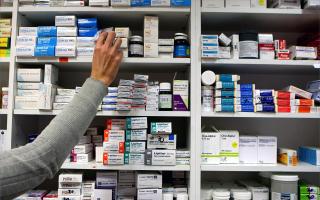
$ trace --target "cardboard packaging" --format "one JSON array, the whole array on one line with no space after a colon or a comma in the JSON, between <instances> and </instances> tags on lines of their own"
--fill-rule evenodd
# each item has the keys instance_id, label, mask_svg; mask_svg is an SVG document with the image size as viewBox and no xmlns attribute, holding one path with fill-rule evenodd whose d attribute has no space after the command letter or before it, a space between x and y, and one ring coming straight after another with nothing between
<instances>
[{"instance_id":1,"label":"cardboard packaging","mask_svg":"<svg viewBox=\"0 0 320 200\"><path fill-rule=\"evenodd\" d=\"M115 28L116 37L123 38L129 38L131 36L131 32L129 27L115 27Z\"/></svg>"},{"instance_id":2,"label":"cardboard packaging","mask_svg":"<svg viewBox=\"0 0 320 200\"><path fill-rule=\"evenodd\" d=\"M73 148L72 153L77 154L85 154L91 152L93 149L93 145L91 144L84 144L80 145L77 145Z\"/></svg>"},{"instance_id":3,"label":"cardboard packaging","mask_svg":"<svg viewBox=\"0 0 320 200\"><path fill-rule=\"evenodd\" d=\"M125 153L124 158L124 164L133 165L144 165L145 163L145 154L143 153Z\"/></svg>"},{"instance_id":4,"label":"cardboard packaging","mask_svg":"<svg viewBox=\"0 0 320 200\"><path fill-rule=\"evenodd\" d=\"M19 36L32 36L37 37L38 35L38 28L36 27L19 27Z\"/></svg>"},{"instance_id":5,"label":"cardboard packaging","mask_svg":"<svg viewBox=\"0 0 320 200\"><path fill-rule=\"evenodd\" d=\"M147 148L150 149L168 149L175 150L176 148L176 140L177 142L176 135L174 134L166 135L162 135L158 134L156 135L148 134L147 144Z\"/></svg>"},{"instance_id":6,"label":"cardboard packaging","mask_svg":"<svg viewBox=\"0 0 320 200\"><path fill-rule=\"evenodd\" d=\"M251 0L251 8L267 8L267 0Z\"/></svg>"},{"instance_id":7,"label":"cardboard packaging","mask_svg":"<svg viewBox=\"0 0 320 200\"><path fill-rule=\"evenodd\" d=\"M187 80L174 80L173 83L173 110L178 111L187 111L189 108L189 81Z\"/></svg>"},{"instance_id":8,"label":"cardboard packaging","mask_svg":"<svg viewBox=\"0 0 320 200\"><path fill-rule=\"evenodd\" d=\"M148 128L147 121L147 117L131 117L126 119L126 128L129 129L146 129Z\"/></svg>"},{"instance_id":9,"label":"cardboard packaging","mask_svg":"<svg viewBox=\"0 0 320 200\"><path fill-rule=\"evenodd\" d=\"M55 66L51 64L45 64L44 75L44 83L47 84L57 84L58 82L59 69Z\"/></svg>"},{"instance_id":10,"label":"cardboard packaging","mask_svg":"<svg viewBox=\"0 0 320 200\"><path fill-rule=\"evenodd\" d=\"M35 46L17 46L16 49L16 56L19 57L33 57L35 54Z\"/></svg>"},{"instance_id":11,"label":"cardboard packaging","mask_svg":"<svg viewBox=\"0 0 320 200\"><path fill-rule=\"evenodd\" d=\"M239 139L239 160L240 164L257 164L258 162L258 138L255 136L240 136Z\"/></svg>"},{"instance_id":12,"label":"cardboard packaging","mask_svg":"<svg viewBox=\"0 0 320 200\"><path fill-rule=\"evenodd\" d=\"M290 166L297 166L298 162L298 155L296 150L284 148L279 148L278 151L278 162L279 162L285 165Z\"/></svg>"},{"instance_id":13,"label":"cardboard packaging","mask_svg":"<svg viewBox=\"0 0 320 200\"><path fill-rule=\"evenodd\" d=\"M37 41L37 37L33 36L17 36L17 38L16 45L19 46L35 46Z\"/></svg>"},{"instance_id":14,"label":"cardboard packaging","mask_svg":"<svg viewBox=\"0 0 320 200\"><path fill-rule=\"evenodd\" d=\"M151 6L160 7L170 7L170 0L151 0Z\"/></svg>"},{"instance_id":15,"label":"cardboard packaging","mask_svg":"<svg viewBox=\"0 0 320 200\"><path fill-rule=\"evenodd\" d=\"M33 68L35 69L27 68L18 68L17 71L17 81L20 82L42 82L43 80L43 70L38 68L39 69Z\"/></svg>"},{"instance_id":16,"label":"cardboard packaging","mask_svg":"<svg viewBox=\"0 0 320 200\"><path fill-rule=\"evenodd\" d=\"M232 7L239 8L250 8L251 4L250 6L250 0L225 0L226 6L226 8L234 8Z\"/></svg>"},{"instance_id":17,"label":"cardboard packaging","mask_svg":"<svg viewBox=\"0 0 320 200\"><path fill-rule=\"evenodd\" d=\"M201 153L202 164L220 164L220 133L218 132L202 132L202 155Z\"/></svg>"},{"instance_id":18,"label":"cardboard packaging","mask_svg":"<svg viewBox=\"0 0 320 200\"><path fill-rule=\"evenodd\" d=\"M156 172L152 173L142 172L138 172L136 177L137 179L136 184L137 182L137 188L140 189L158 188L162 188L162 174Z\"/></svg>"},{"instance_id":19,"label":"cardboard packaging","mask_svg":"<svg viewBox=\"0 0 320 200\"><path fill-rule=\"evenodd\" d=\"M130 7L131 3L131 0L111 0L111 6L118 7L116 6L123 7Z\"/></svg>"},{"instance_id":20,"label":"cardboard packaging","mask_svg":"<svg viewBox=\"0 0 320 200\"><path fill-rule=\"evenodd\" d=\"M40 83L26 82L17 82L17 89L20 90L39 90L40 88Z\"/></svg>"},{"instance_id":21,"label":"cardboard packaging","mask_svg":"<svg viewBox=\"0 0 320 200\"><path fill-rule=\"evenodd\" d=\"M136 129L134 130L126 130L126 141L131 141L135 140L139 141L143 141L147 140L147 129Z\"/></svg>"},{"instance_id":22,"label":"cardboard packaging","mask_svg":"<svg viewBox=\"0 0 320 200\"><path fill-rule=\"evenodd\" d=\"M162 189L138 189L138 199L141 200L162 200Z\"/></svg>"},{"instance_id":23,"label":"cardboard packaging","mask_svg":"<svg viewBox=\"0 0 320 200\"><path fill-rule=\"evenodd\" d=\"M15 99L15 109L24 109L28 110L32 109L30 110L38 109L38 103L39 97L31 96L25 97L27 96L16 96Z\"/></svg>"},{"instance_id":24,"label":"cardboard packaging","mask_svg":"<svg viewBox=\"0 0 320 200\"><path fill-rule=\"evenodd\" d=\"M106 130L108 129L104 130L104 141L107 142L124 142L125 140L125 131L123 130Z\"/></svg>"},{"instance_id":25,"label":"cardboard packaging","mask_svg":"<svg viewBox=\"0 0 320 200\"><path fill-rule=\"evenodd\" d=\"M75 57L76 55L76 47L74 46L56 46L55 49L55 56L58 57Z\"/></svg>"},{"instance_id":26,"label":"cardboard packaging","mask_svg":"<svg viewBox=\"0 0 320 200\"><path fill-rule=\"evenodd\" d=\"M221 131L220 132L220 162L224 164L230 163L234 163L235 164L239 163L239 133L238 131L228 130L223 130Z\"/></svg>"},{"instance_id":27,"label":"cardboard packaging","mask_svg":"<svg viewBox=\"0 0 320 200\"><path fill-rule=\"evenodd\" d=\"M223 0L202 0L202 7L205 8L224 8L225 6L225 1Z\"/></svg>"},{"instance_id":28,"label":"cardboard packaging","mask_svg":"<svg viewBox=\"0 0 320 200\"><path fill-rule=\"evenodd\" d=\"M176 164L176 151L174 150L169 150L151 149L147 149L145 155L145 165L164 166L175 166Z\"/></svg>"},{"instance_id":29,"label":"cardboard packaging","mask_svg":"<svg viewBox=\"0 0 320 200\"><path fill-rule=\"evenodd\" d=\"M133 141L129 142L125 142L125 152L132 153L144 153L146 148L146 142L138 141Z\"/></svg>"},{"instance_id":30,"label":"cardboard packaging","mask_svg":"<svg viewBox=\"0 0 320 200\"><path fill-rule=\"evenodd\" d=\"M76 23L77 21L76 16L72 15L68 16L55 16L55 26L60 27L58 26L65 27L74 27L78 24Z\"/></svg>"},{"instance_id":31,"label":"cardboard packaging","mask_svg":"<svg viewBox=\"0 0 320 200\"><path fill-rule=\"evenodd\" d=\"M96 175L96 188L116 188L117 186L118 175L117 172L113 171L109 171L111 172L97 172Z\"/></svg>"},{"instance_id":32,"label":"cardboard packaging","mask_svg":"<svg viewBox=\"0 0 320 200\"><path fill-rule=\"evenodd\" d=\"M103 147L98 146L96 147L95 148L95 157L96 163L103 163Z\"/></svg>"},{"instance_id":33,"label":"cardboard packaging","mask_svg":"<svg viewBox=\"0 0 320 200\"><path fill-rule=\"evenodd\" d=\"M277 164L277 137L269 136L258 136L258 163L261 164Z\"/></svg>"},{"instance_id":34,"label":"cardboard packaging","mask_svg":"<svg viewBox=\"0 0 320 200\"><path fill-rule=\"evenodd\" d=\"M172 132L172 123L170 122L151 122L151 128L150 133L153 134L171 134Z\"/></svg>"},{"instance_id":35,"label":"cardboard packaging","mask_svg":"<svg viewBox=\"0 0 320 200\"><path fill-rule=\"evenodd\" d=\"M103 155L103 164L106 165L123 165L124 163L124 154L122 153L114 153L104 152Z\"/></svg>"},{"instance_id":36,"label":"cardboard packaging","mask_svg":"<svg viewBox=\"0 0 320 200\"><path fill-rule=\"evenodd\" d=\"M76 46L77 42L77 37L57 37L57 41L56 45L59 46Z\"/></svg>"},{"instance_id":37,"label":"cardboard packaging","mask_svg":"<svg viewBox=\"0 0 320 200\"><path fill-rule=\"evenodd\" d=\"M39 103L38 108L44 110L52 110L53 108L53 106L54 98L56 94L57 86L52 84L41 83L39 92L40 94L39 99Z\"/></svg>"}]
</instances>

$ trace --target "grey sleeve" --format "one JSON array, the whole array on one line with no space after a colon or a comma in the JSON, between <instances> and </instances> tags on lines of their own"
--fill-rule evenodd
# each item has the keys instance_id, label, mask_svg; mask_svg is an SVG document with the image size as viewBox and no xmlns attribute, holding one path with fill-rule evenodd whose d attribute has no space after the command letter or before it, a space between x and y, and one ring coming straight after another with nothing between
<instances>
[{"instance_id":1,"label":"grey sleeve","mask_svg":"<svg viewBox=\"0 0 320 200\"><path fill-rule=\"evenodd\" d=\"M78 143L79 139L85 132L96 115L98 105L99 105L107 92L107 88L102 82L89 78L88 78L81 89L80 93L76 94L72 101L60 114L56 116L42 132L34 142L13 150L0 153L0 200L11 199L27 191L36 187L48 178L52 178L56 174L74 146Z\"/></svg>"}]
</instances>

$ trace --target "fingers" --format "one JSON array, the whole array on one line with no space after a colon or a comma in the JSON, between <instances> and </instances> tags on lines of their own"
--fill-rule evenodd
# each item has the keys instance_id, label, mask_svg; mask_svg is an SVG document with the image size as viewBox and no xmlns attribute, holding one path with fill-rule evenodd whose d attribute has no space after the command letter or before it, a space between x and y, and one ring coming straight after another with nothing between
<instances>
[{"instance_id":1,"label":"fingers","mask_svg":"<svg viewBox=\"0 0 320 200\"><path fill-rule=\"evenodd\" d=\"M114 41L116 35L115 32L111 31L113 32L109 32L105 41L104 46L107 48L111 47L113 45L113 41Z\"/></svg>"},{"instance_id":2,"label":"fingers","mask_svg":"<svg viewBox=\"0 0 320 200\"><path fill-rule=\"evenodd\" d=\"M118 50L116 53L115 57L111 60L111 64L109 70L110 70L109 73L111 72L112 73L117 73L119 68L119 66L122 60L123 56L123 52Z\"/></svg>"},{"instance_id":3,"label":"fingers","mask_svg":"<svg viewBox=\"0 0 320 200\"><path fill-rule=\"evenodd\" d=\"M113 49L115 52L118 51L122 43L122 39L121 38L117 38L113 46Z\"/></svg>"},{"instance_id":4,"label":"fingers","mask_svg":"<svg viewBox=\"0 0 320 200\"><path fill-rule=\"evenodd\" d=\"M99 36L97 41L96 42L96 47L102 47L100 46L104 45L106 39L108 35L108 33L106 32L101 32Z\"/></svg>"}]
</instances>

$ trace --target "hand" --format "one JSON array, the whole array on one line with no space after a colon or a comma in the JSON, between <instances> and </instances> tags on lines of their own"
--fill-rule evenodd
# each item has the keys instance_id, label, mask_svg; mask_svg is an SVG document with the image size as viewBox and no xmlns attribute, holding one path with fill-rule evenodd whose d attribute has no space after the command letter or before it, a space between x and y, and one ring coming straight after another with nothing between
<instances>
[{"instance_id":1,"label":"hand","mask_svg":"<svg viewBox=\"0 0 320 200\"><path fill-rule=\"evenodd\" d=\"M122 61L123 55L122 51L119 49L122 41L119 37L115 41L116 32L101 32L98 39L96 45L94 52L92 65L91 78L98 80L102 82L107 86L111 84L117 75L119 69L119 65Z\"/></svg>"}]
</instances>

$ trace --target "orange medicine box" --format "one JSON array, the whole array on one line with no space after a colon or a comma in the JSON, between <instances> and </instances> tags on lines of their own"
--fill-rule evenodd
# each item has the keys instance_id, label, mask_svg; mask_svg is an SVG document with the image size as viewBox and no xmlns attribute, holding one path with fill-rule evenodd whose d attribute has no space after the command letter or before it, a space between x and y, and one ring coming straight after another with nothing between
<instances>
[{"instance_id":1,"label":"orange medicine box","mask_svg":"<svg viewBox=\"0 0 320 200\"><path fill-rule=\"evenodd\" d=\"M103 155L103 165L123 165L124 163L124 154L122 153L112 153L104 152Z\"/></svg>"},{"instance_id":2,"label":"orange medicine box","mask_svg":"<svg viewBox=\"0 0 320 200\"><path fill-rule=\"evenodd\" d=\"M123 130L104 130L104 142L115 141L124 142L125 140L125 131Z\"/></svg>"},{"instance_id":3,"label":"orange medicine box","mask_svg":"<svg viewBox=\"0 0 320 200\"><path fill-rule=\"evenodd\" d=\"M278 151L278 161L283 164L289 166L297 166L298 161L297 152L296 150L283 148L279 148Z\"/></svg>"},{"instance_id":4,"label":"orange medicine box","mask_svg":"<svg viewBox=\"0 0 320 200\"><path fill-rule=\"evenodd\" d=\"M108 119L107 121L106 119L105 127L106 125L106 129L111 130L124 130L126 127L126 119Z\"/></svg>"}]
</instances>

